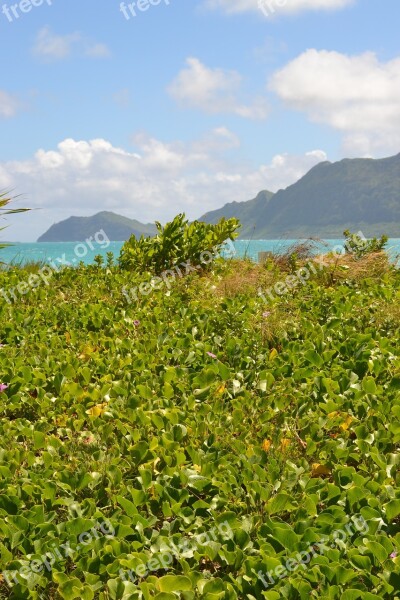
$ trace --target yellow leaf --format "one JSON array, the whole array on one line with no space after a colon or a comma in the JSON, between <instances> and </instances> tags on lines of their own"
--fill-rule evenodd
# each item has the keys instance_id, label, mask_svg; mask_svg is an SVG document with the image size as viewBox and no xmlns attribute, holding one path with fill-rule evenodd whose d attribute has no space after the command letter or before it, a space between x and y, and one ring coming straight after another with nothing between
<instances>
[{"instance_id":1,"label":"yellow leaf","mask_svg":"<svg viewBox=\"0 0 400 600\"><path fill-rule=\"evenodd\" d=\"M79 357L82 360L89 360L91 355L92 354L97 351L97 348L89 344L85 344Z\"/></svg>"},{"instance_id":2,"label":"yellow leaf","mask_svg":"<svg viewBox=\"0 0 400 600\"><path fill-rule=\"evenodd\" d=\"M262 449L266 452L268 452L270 449L272 445L272 442L270 440L266 439L262 444Z\"/></svg>"},{"instance_id":3,"label":"yellow leaf","mask_svg":"<svg viewBox=\"0 0 400 600\"><path fill-rule=\"evenodd\" d=\"M222 394L225 390L225 385L224 383L222 384L217 388L216 393L218 394Z\"/></svg>"},{"instance_id":4,"label":"yellow leaf","mask_svg":"<svg viewBox=\"0 0 400 600\"><path fill-rule=\"evenodd\" d=\"M333 411L335 412L332 412L327 415L328 417L328 418L332 419L338 416L339 414L339 412L337 411Z\"/></svg>"},{"instance_id":5,"label":"yellow leaf","mask_svg":"<svg viewBox=\"0 0 400 600\"><path fill-rule=\"evenodd\" d=\"M289 439L285 438L281 439L280 448L282 451L286 451L286 450L289 446L291 442Z\"/></svg>"},{"instance_id":6,"label":"yellow leaf","mask_svg":"<svg viewBox=\"0 0 400 600\"><path fill-rule=\"evenodd\" d=\"M321 464L317 463L313 463L312 466L312 471L311 476L314 477L327 476L331 474L331 470L327 467Z\"/></svg>"},{"instance_id":7,"label":"yellow leaf","mask_svg":"<svg viewBox=\"0 0 400 600\"><path fill-rule=\"evenodd\" d=\"M274 360L277 355L278 355L278 351L274 348L273 348L270 353L269 356L269 360Z\"/></svg>"},{"instance_id":8,"label":"yellow leaf","mask_svg":"<svg viewBox=\"0 0 400 600\"><path fill-rule=\"evenodd\" d=\"M353 419L351 415L348 415L343 423L340 424L340 428L344 431L348 430L351 423L352 423Z\"/></svg>"},{"instance_id":9,"label":"yellow leaf","mask_svg":"<svg viewBox=\"0 0 400 600\"><path fill-rule=\"evenodd\" d=\"M69 343L71 340L71 334L68 332L65 333L66 342Z\"/></svg>"},{"instance_id":10,"label":"yellow leaf","mask_svg":"<svg viewBox=\"0 0 400 600\"><path fill-rule=\"evenodd\" d=\"M105 412L107 404L103 403L92 407L86 411L86 415L87 414L92 417L97 417L101 416Z\"/></svg>"}]
</instances>

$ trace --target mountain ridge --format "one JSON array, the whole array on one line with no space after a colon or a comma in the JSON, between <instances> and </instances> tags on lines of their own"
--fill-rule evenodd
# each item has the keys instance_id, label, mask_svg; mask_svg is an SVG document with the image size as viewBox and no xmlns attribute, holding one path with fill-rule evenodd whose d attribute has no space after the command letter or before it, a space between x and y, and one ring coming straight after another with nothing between
<instances>
[{"instance_id":1,"label":"mountain ridge","mask_svg":"<svg viewBox=\"0 0 400 600\"><path fill-rule=\"evenodd\" d=\"M253 239L274 239L282 237L295 238L314 236L335 238L342 237L344 229L360 230L368 237L386 234L393 237L400 236L400 153L392 157L380 159L345 159L335 162L324 161L316 165L295 183L277 192L264 203L259 203L258 219L253 223L252 234ZM250 222L245 222L240 234L241 238L248 237ZM209 223L213 218L213 212L202 215L201 219ZM224 206L219 213L224 214Z\"/></svg>"},{"instance_id":2,"label":"mountain ridge","mask_svg":"<svg viewBox=\"0 0 400 600\"><path fill-rule=\"evenodd\" d=\"M137 238L141 235L153 235L157 232L154 224L144 224L136 220L108 211L101 211L90 217L80 217L72 216L67 219L54 224L36 241L41 242L78 242L93 236L103 228L110 240L115 241L124 241L134 234Z\"/></svg>"},{"instance_id":3,"label":"mountain ridge","mask_svg":"<svg viewBox=\"0 0 400 600\"><path fill-rule=\"evenodd\" d=\"M344 230L361 231L368 237L386 234L391 237L400 237L400 153L391 157L378 159L368 158L346 158L336 162L322 161L313 167L295 183L274 193L267 190L260 191L252 200L226 203L223 207L204 213L198 220L216 224L221 218L236 217L242 222L239 239L267 239L290 238L295 239L313 236L324 238L341 238ZM56 242L81 241L103 228L112 241L124 241L132 235L153 235L157 232L154 224L147 224L107 211L102 211L91 217L71 217L52 226L39 238L37 242L50 241Z\"/></svg>"}]
</instances>

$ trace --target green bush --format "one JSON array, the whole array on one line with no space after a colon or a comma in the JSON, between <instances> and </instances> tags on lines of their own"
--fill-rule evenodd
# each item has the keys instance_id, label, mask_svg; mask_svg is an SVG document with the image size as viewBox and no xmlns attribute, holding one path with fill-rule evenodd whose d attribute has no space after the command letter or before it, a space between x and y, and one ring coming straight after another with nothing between
<instances>
[{"instance_id":1,"label":"green bush","mask_svg":"<svg viewBox=\"0 0 400 600\"><path fill-rule=\"evenodd\" d=\"M368 254L379 252L383 250L389 238L384 234L380 239L374 238L368 240L358 233L351 233L348 229L343 232L346 240L345 245L348 252L352 253L357 259L361 258Z\"/></svg>"},{"instance_id":2,"label":"green bush","mask_svg":"<svg viewBox=\"0 0 400 600\"><path fill-rule=\"evenodd\" d=\"M156 222L158 233L155 237L143 237L136 239L134 235L123 245L119 259L119 264L122 269L141 272L149 271L158 274L174 266L183 263L189 263L195 266L201 265L204 269L211 264L218 252L227 240L234 240L238 235L236 231L240 225L239 220L232 218L227 220L223 219L218 223L214 225L196 221L189 223L186 219L184 214L179 214L170 222L163 227L160 223ZM205 252L213 254L213 259L209 261L209 254L205 261Z\"/></svg>"}]
</instances>

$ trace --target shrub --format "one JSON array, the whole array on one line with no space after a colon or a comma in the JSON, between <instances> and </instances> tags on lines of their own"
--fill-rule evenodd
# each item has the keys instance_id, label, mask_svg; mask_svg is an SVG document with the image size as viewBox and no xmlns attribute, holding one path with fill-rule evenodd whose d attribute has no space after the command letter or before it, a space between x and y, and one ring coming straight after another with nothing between
<instances>
[{"instance_id":1,"label":"shrub","mask_svg":"<svg viewBox=\"0 0 400 600\"><path fill-rule=\"evenodd\" d=\"M134 235L123 245L119 259L119 264L121 268L133 271L148 271L158 274L174 266L183 263L190 263L195 266L202 265L203 269L212 264L216 254L223 246L226 241L235 239L238 235L236 231L240 225L239 220L232 218L227 220L223 219L218 223L214 225L196 221L189 223L186 219L184 214L179 214L170 222L163 227L160 223L156 222L158 233L155 237L143 237L136 239ZM206 264L203 257L206 252L213 253L213 260Z\"/></svg>"},{"instance_id":2,"label":"shrub","mask_svg":"<svg viewBox=\"0 0 400 600\"><path fill-rule=\"evenodd\" d=\"M357 260L369 254L379 252L383 250L389 238L384 234L380 239L376 238L373 238L369 240L365 239L360 233L351 233L348 229L344 231L345 240L345 246L348 252L353 254Z\"/></svg>"}]
</instances>

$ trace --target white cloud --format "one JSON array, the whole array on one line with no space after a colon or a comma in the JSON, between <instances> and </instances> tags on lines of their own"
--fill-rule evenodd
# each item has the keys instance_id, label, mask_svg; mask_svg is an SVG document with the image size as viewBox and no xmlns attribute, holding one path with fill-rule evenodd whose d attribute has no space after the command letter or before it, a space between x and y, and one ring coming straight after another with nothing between
<instances>
[{"instance_id":1,"label":"white cloud","mask_svg":"<svg viewBox=\"0 0 400 600\"><path fill-rule=\"evenodd\" d=\"M215 9L219 9L229 14L249 12L257 12L261 15L270 16L274 16L280 14L291 14L311 10L331 10L340 9L351 5L357 0L204 0L203 4L206 8Z\"/></svg>"},{"instance_id":2,"label":"white cloud","mask_svg":"<svg viewBox=\"0 0 400 600\"><path fill-rule=\"evenodd\" d=\"M107 45L101 43L97 43L88 47L85 52L85 55L92 58L107 58L111 56L111 53Z\"/></svg>"},{"instance_id":3,"label":"white cloud","mask_svg":"<svg viewBox=\"0 0 400 600\"><path fill-rule=\"evenodd\" d=\"M346 150L356 153L370 154L374 149L388 153L400 151L400 57L387 62L379 62L375 54L367 53L356 56L349 56L336 52L320 51L309 49L272 76L270 86L288 106L306 113L311 121L327 124L343 133Z\"/></svg>"},{"instance_id":4,"label":"white cloud","mask_svg":"<svg viewBox=\"0 0 400 600\"><path fill-rule=\"evenodd\" d=\"M13 117L16 113L20 105L18 99L7 92L0 89L0 118L8 118Z\"/></svg>"},{"instance_id":5,"label":"white cloud","mask_svg":"<svg viewBox=\"0 0 400 600\"><path fill-rule=\"evenodd\" d=\"M175 79L168 88L170 95L180 104L184 107L198 109L208 113L232 113L244 118L257 119L266 119L268 112L266 101L262 98L256 98L250 105L241 103L239 99L242 77L238 72L217 68L211 69L204 65L199 59L192 57L186 60L187 67L181 70Z\"/></svg>"},{"instance_id":6,"label":"white cloud","mask_svg":"<svg viewBox=\"0 0 400 600\"><path fill-rule=\"evenodd\" d=\"M80 54L92 58L105 58L110 56L110 52L108 48L105 44L97 43L92 43L87 40L78 32L62 35L53 33L49 27L44 27L38 32L35 43L33 47L33 53L37 56L45 60L51 61L58 60L62 60L69 57L75 50Z\"/></svg>"},{"instance_id":7,"label":"white cloud","mask_svg":"<svg viewBox=\"0 0 400 600\"><path fill-rule=\"evenodd\" d=\"M143 222L166 221L179 212L185 212L191 218L197 218L207 211L222 207L226 202L248 200L264 189L276 190L291 184L327 156L321 151L309 152L302 156L278 155L268 164L251 167L238 160L224 158L224 152L237 148L239 141L235 134L224 127L218 127L200 139L188 144L181 142L166 143L142 134L134 138L138 152L131 152L114 146L104 139L86 141L64 140L54 149L47 151L41 149L29 160L0 163L0 188L13 188L16 194L23 194L23 205L42 209L19 217L6 234L14 239L36 239L53 223L73 215L90 215L102 210L112 210ZM20 228L25 222L26 230Z\"/></svg>"},{"instance_id":8,"label":"white cloud","mask_svg":"<svg viewBox=\"0 0 400 600\"><path fill-rule=\"evenodd\" d=\"M48 27L45 27L39 31L33 50L34 54L48 60L58 60L66 58L71 54L73 45L81 39L80 33L76 33L64 35L59 35L52 33Z\"/></svg>"}]
</instances>

